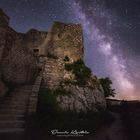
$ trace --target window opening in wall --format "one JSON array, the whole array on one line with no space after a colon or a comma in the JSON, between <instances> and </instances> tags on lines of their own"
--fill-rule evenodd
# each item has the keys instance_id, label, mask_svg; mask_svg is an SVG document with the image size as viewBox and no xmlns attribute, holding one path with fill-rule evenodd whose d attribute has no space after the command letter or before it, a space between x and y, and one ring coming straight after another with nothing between
<instances>
[{"instance_id":1,"label":"window opening in wall","mask_svg":"<svg viewBox=\"0 0 140 140\"><path fill-rule=\"evenodd\" d=\"M65 56L64 61L67 62L70 60L68 56Z\"/></svg>"},{"instance_id":2,"label":"window opening in wall","mask_svg":"<svg viewBox=\"0 0 140 140\"><path fill-rule=\"evenodd\" d=\"M33 49L34 54L37 55L39 54L39 49Z\"/></svg>"}]
</instances>

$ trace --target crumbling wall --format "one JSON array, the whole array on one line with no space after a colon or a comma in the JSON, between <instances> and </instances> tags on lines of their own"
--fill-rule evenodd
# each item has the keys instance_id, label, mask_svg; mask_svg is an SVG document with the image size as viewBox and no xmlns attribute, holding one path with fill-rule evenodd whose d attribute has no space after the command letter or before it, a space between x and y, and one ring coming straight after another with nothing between
<instances>
[{"instance_id":1,"label":"crumbling wall","mask_svg":"<svg viewBox=\"0 0 140 140\"><path fill-rule=\"evenodd\" d=\"M46 50L45 45L46 47L46 41L48 37L47 34L49 33L41 31L40 31L33 29L30 30L25 34L24 41L25 46L31 51L38 56L41 55L46 55Z\"/></svg>"},{"instance_id":2,"label":"crumbling wall","mask_svg":"<svg viewBox=\"0 0 140 140\"><path fill-rule=\"evenodd\" d=\"M51 29L48 33L49 40L45 46L47 51L46 61L45 65L44 78L44 84L52 87L60 84L60 82L66 78L68 74L69 73L65 71L65 63L73 63L73 62L83 58L83 36L82 29L81 25L77 24L66 24L58 22L54 22L54 23Z\"/></svg>"},{"instance_id":3,"label":"crumbling wall","mask_svg":"<svg viewBox=\"0 0 140 140\"><path fill-rule=\"evenodd\" d=\"M25 43L24 41L25 35L21 33L18 33L11 28L9 27L9 23L8 23L4 26L0 24L0 81L2 80L9 83L15 84L19 84L32 83L35 77L34 77L36 73L37 69L36 59L33 54L29 52L27 48L24 44ZM0 22L9 22L9 18L0 10L0 18L1 18Z\"/></svg>"},{"instance_id":4,"label":"crumbling wall","mask_svg":"<svg viewBox=\"0 0 140 140\"><path fill-rule=\"evenodd\" d=\"M30 84L34 82L36 76L37 68L36 58L27 50L21 46L22 47L16 46L12 47L12 48L7 56L3 58L2 63L2 77L5 82L8 82L14 84Z\"/></svg>"},{"instance_id":5,"label":"crumbling wall","mask_svg":"<svg viewBox=\"0 0 140 140\"><path fill-rule=\"evenodd\" d=\"M49 34L50 34L50 41L48 45L48 51L49 51L55 55L59 57L64 59L65 55L66 57L67 55L72 62L77 60L83 57L83 37L82 28L80 24L66 24L58 22L54 22L54 23L51 30Z\"/></svg>"}]
</instances>

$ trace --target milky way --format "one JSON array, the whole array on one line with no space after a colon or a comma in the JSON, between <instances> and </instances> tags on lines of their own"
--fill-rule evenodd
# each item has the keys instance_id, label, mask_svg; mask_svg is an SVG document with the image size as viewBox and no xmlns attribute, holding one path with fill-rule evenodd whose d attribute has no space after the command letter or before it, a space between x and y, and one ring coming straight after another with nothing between
<instances>
[{"instance_id":1,"label":"milky way","mask_svg":"<svg viewBox=\"0 0 140 140\"><path fill-rule=\"evenodd\" d=\"M86 47L88 47L86 53L85 61L86 59L86 61L92 69L92 70L96 72L95 69L96 64L92 60L96 59L96 63L97 63L97 59L99 59L98 61L101 65L105 64L104 67L98 67L102 72L107 71L107 75L113 80L114 86L116 90L118 99L119 98L128 99L135 99L139 98L139 89L137 89L136 84L135 86L134 80L131 74L128 69L127 64L128 61L125 58L121 49L119 50L119 54L115 53L115 47L122 44L121 43L117 44L117 35L115 38L116 40L108 33L105 34L104 30L99 26L103 26L100 24L103 23L107 25L108 26L115 26L112 24L118 24L113 22L118 20L116 15L112 15L108 13L106 9L101 5L100 5L95 1L89 2L89 5L81 5L84 4L79 1L73 1L73 11L74 11L77 18L82 24L84 26L86 41ZM97 27L96 21L97 17L100 23ZM100 73L98 71L97 69L97 73L100 77ZM137 62L133 62L132 65ZM138 75L139 76L138 72L136 72ZM131 59L129 58L127 57L127 59Z\"/></svg>"},{"instance_id":2,"label":"milky way","mask_svg":"<svg viewBox=\"0 0 140 140\"><path fill-rule=\"evenodd\" d=\"M116 98L127 99L140 99L140 85L139 87L140 79L140 64L139 66L140 58L140 46L139 48L140 40L140 4L139 0L127 1L129 0L64 0L19 0L10 1L8 0L0 0L0 7L4 9L11 18L10 25L16 30L20 32L25 32L32 28L36 28L40 30L48 30L51 26L54 20L70 23L78 23L82 24L83 28L84 38L84 45L85 59L84 57L86 63L98 77L110 77L113 82L113 86L116 90L117 94Z\"/></svg>"}]
</instances>

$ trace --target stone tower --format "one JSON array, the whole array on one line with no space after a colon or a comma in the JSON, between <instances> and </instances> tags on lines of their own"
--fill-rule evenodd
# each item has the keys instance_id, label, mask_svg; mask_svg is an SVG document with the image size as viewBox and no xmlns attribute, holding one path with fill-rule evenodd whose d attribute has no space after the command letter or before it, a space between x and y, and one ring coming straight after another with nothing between
<instances>
[{"instance_id":1,"label":"stone tower","mask_svg":"<svg viewBox=\"0 0 140 140\"><path fill-rule=\"evenodd\" d=\"M65 63L73 63L73 62L78 60L79 59L83 59L83 37L82 26L79 24L66 24L58 22L54 22L54 23L50 31L49 33L48 31L48 40L46 44L45 46L44 44L45 50L44 48L46 55L45 72L44 73L44 83L49 87L55 88L53 87L56 86L61 82L61 81L65 79L65 77L71 77L73 76L68 76L68 72L66 72L64 67Z\"/></svg>"},{"instance_id":2,"label":"stone tower","mask_svg":"<svg viewBox=\"0 0 140 140\"><path fill-rule=\"evenodd\" d=\"M58 57L65 58L67 56L71 62L75 61L83 57L83 39L82 26L79 24L66 24L58 22L54 22L54 23L49 34L50 40L48 44L48 52L51 53L52 53Z\"/></svg>"}]
</instances>

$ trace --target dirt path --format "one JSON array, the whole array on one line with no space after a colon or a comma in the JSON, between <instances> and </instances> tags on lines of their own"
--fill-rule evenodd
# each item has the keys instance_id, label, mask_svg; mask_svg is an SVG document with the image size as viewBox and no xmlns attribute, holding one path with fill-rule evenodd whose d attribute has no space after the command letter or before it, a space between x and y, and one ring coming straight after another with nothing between
<instances>
[{"instance_id":1,"label":"dirt path","mask_svg":"<svg viewBox=\"0 0 140 140\"><path fill-rule=\"evenodd\" d=\"M123 127L122 122L120 116L120 114L119 113L111 112L110 113L114 116L115 120L110 126L108 126L104 127L99 130L96 134L96 135L91 138L87 139L90 140L126 140L126 137L125 136Z\"/></svg>"}]
</instances>

